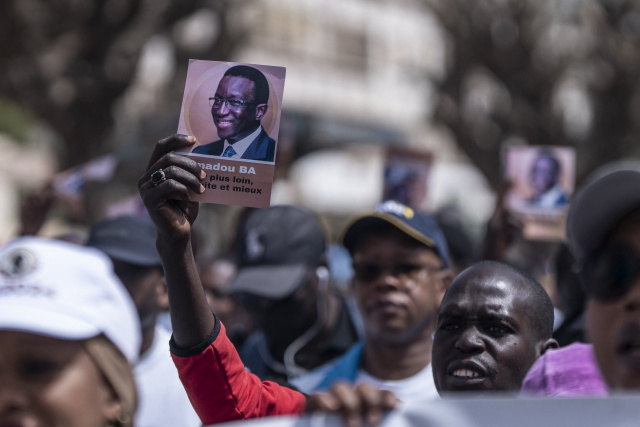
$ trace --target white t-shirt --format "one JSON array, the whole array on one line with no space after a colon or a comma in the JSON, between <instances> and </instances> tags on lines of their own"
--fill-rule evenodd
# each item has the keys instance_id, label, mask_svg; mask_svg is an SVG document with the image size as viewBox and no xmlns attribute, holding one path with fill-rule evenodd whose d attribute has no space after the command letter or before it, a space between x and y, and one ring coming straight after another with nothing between
<instances>
[{"instance_id":1,"label":"white t-shirt","mask_svg":"<svg viewBox=\"0 0 640 427\"><path fill-rule=\"evenodd\" d=\"M161 326L156 325L154 338L152 346L140 359L134 368L134 374L138 390L139 403L135 418L135 427L173 427L177 426L198 427L202 425L189 400L170 355L169 345L170 333Z\"/></svg>"},{"instance_id":2,"label":"white t-shirt","mask_svg":"<svg viewBox=\"0 0 640 427\"><path fill-rule=\"evenodd\" d=\"M404 403L409 403L418 402L430 399L439 399L439 395L435 386L432 370L432 365L428 364L426 367L411 377L400 380L382 380L374 377L360 369L356 377L355 384L367 383L379 389L391 391L398 399Z\"/></svg>"}]
</instances>

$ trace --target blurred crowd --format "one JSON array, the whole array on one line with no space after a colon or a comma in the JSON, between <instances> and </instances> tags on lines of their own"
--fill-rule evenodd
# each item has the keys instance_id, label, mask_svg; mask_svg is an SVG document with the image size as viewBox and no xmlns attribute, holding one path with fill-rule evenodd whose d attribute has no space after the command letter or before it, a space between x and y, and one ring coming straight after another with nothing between
<instances>
[{"instance_id":1,"label":"blurred crowd","mask_svg":"<svg viewBox=\"0 0 640 427\"><path fill-rule=\"evenodd\" d=\"M198 252L203 243L192 227L198 215L198 203L189 200L205 174L192 159L171 153L177 146L194 143L179 135L160 141L138 185L146 210L136 215L115 215L93 225L88 235L62 235L55 239L36 237L54 202L50 187L24 200L21 234L0 249L0 424L64 426L196 426L257 417L318 411L342 411L350 422L363 414L375 424L383 411L401 404L457 396L462 392L561 397L605 396L640 386L640 163L630 160L611 163L593 172L570 199L566 223L567 243L531 241L523 237L521 225L500 196L477 251L460 220L444 211L433 216L390 199L351 219L334 242L317 214L299 206L278 205L265 209L246 209L238 215L233 244L211 257ZM150 176L162 167L167 180L154 183ZM345 282L340 266L351 265L350 278Z\"/></svg>"}]
</instances>

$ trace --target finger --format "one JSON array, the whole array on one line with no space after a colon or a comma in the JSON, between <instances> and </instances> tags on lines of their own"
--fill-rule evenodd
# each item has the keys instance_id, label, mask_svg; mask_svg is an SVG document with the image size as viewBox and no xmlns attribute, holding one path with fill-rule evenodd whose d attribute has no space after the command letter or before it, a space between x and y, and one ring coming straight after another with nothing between
<instances>
[{"instance_id":1,"label":"finger","mask_svg":"<svg viewBox=\"0 0 640 427\"><path fill-rule=\"evenodd\" d=\"M148 169L164 155L175 150L193 145L197 142L196 138L193 136L178 134L176 134L159 141L155 146L149 161L147 169Z\"/></svg>"},{"instance_id":2,"label":"finger","mask_svg":"<svg viewBox=\"0 0 640 427\"><path fill-rule=\"evenodd\" d=\"M374 426L379 424L382 418L383 411L393 409L397 403L397 399L389 391L377 389L366 384L362 384L356 388L356 391L361 398L363 415L369 424Z\"/></svg>"},{"instance_id":3,"label":"finger","mask_svg":"<svg viewBox=\"0 0 640 427\"><path fill-rule=\"evenodd\" d=\"M173 153L170 153L163 156L150 167L149 168L138 181L138 186L139 188L150 180L152 174L161 169L165 170L165 176L166 174L166 170L173 166L181 169L193 175L196 179L201 180L205 178L206 174L194 160L185 156Z\"/></svg>"},{"instance_id":4,"label":"finger","mask_svg":"<svg viewBox=\"0 0 640 427\"><path fill-rule=\"evenodd\" d=\"M359 396L356 393L350 386L342 383L339 383L332 387L331 393L338 402L338 411L342 412L345 422L348 427L360 427L361 423L361 411L362 407Z\"/></svg>"},{"instance_id":5,"label":"finger","mask_svg":"<svg viewBox=\"0 0 640 427\"><path fill-rule=\"evenodd\" d=\"M195 193L200 194L205 191L205 187L201 184L200 179L193 174L179 167L173 165L163 169L167 181L172 180L176 181L184 185ZM158 185L165 184L162 183Z\"/></svg>"},{"instance_id":6,"label":"finger","mask_svg":"<svg viewBox=\"0 0 640 427\"><path fill-rule=\"evenodd\" d=\"M168 180L156 186L150 182L144 185L140 193L146 207L162 206L169 200L186 201L190 201L190 191L188 187L178 181L172 180Z\"/></svg>"},{"instance_id":7,"label":"finger","mask_svg":"<svg viewBox=\"0 0 640 427\"><path fill-rule=\"evenodd\" d=\"M305 408L306 412L334 412L339 409L339 404L337 400L330 394L326 393L315 393L309 397L308 395L306 406Z\"/></svg>"}]
</instances>

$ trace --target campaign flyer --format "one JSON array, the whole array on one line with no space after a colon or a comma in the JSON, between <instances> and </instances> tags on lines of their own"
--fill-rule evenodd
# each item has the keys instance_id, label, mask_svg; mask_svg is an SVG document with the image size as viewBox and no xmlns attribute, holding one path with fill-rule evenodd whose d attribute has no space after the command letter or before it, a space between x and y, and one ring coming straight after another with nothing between
<instances>
[{"instance_id":1,"label":"campaign flyer","mask_svg":"<svg viewBox=\"0 0 640 427\"><path fill-rule=\"evenodd\" d=\"M193 200L204 202L262 208L269 207L271 191L275 167L276 152L286 69L282 67L239 63L196 60L191 59L189 63L178 129L178 133L195 136L198 143L184 154L193 158L208 175L203 182L206 192L194 196Z\"/></svg>"}]
</instances>

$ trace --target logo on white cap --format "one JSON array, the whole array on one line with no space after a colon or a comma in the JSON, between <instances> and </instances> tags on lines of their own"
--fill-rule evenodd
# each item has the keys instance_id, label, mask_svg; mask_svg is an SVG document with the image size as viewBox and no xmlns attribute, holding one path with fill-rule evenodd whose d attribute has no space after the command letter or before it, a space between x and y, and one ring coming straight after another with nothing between
<instances>
[{"instance_id":1,"label":"logo on white cap","mask_svg":"<svg viewBox=\"0 0 640 427\"><path fill-rule=\"evenodd\" d=\"M10 279L14 279L21 278L36 270L37 266L37 261L35 255L31 252L25 249L18 249L7 254L0 262L0 273Z\"/></svg>"}]
</instances>

